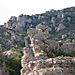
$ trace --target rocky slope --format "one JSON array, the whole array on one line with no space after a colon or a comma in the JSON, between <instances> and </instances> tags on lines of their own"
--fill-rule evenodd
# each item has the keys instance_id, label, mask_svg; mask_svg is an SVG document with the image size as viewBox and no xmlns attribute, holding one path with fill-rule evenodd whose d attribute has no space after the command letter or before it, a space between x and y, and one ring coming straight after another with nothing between
<instances>
[{"instance_id":1,"label":"rocky slope","mask_svg":"<svg viewBox=\"0 0 75 75\"><path fill-rule=\"evenodd\" d=\"M25 53L24 56L22 58L22 67L23 67L21 71L21 75L75 75L75 65L74 67L75 63L75 58L71 57L60 57L45 59L46 60L42 59L36 60L37 59L33 60L29 60L29 59L30 57L27 58L29 61L28 62L25 60L26 56L25 58Z\"/></svg>"},{"instance_id":2,"label":"rocky slope","mask_svg":"<svg viewBox=\"0 0 75 75\"><path fill-rule=\"evenodd\" d=\"M22 68L21 71L21 75L75 75L75 65L74 67L75 63L75 57L63 57L49 58L44 54L39 51L37 54L37 52L34 53L34 51L36 50L32 50L32 51L34 54L34 57L32 53L31 54L31 49L27 48L29 47L24 47L26 48L23 48L23 52L24 54L21 61Z\"/></svg>"},{"instance_id":3,"label":"rocky slope","mask_svg":"<svg viewBox=\"0 0 75 75\"><path fill-rule=\"evenodd\" d=\"M13 16L8 20L9 21L3 24L5 25L0 25L0 50L1 52L6 50L10 50L14 48L15 49L19 51L22 50L23 47L25 47L23 51L24 51L24 56L22 58L22 66L21 75L54 75L58 74L56 75L75 75L75 71L74 73L75 67L75 58L72 56L75 56L75 7L69 7L71 8L67 8L60 10L55 10L47 11L44 13L33 15L24 15L22 14L17 17ZM11 74L15 75L15 74L19 75L19 69L21 68L20 65L20 60L21 56L18 55L17 57L15 54L16 58L14 57L11 62L13 62L12 63L11 67L8 60L8 63L9 65L11 69L10 68ZM11 53L10 54L9 58L12 54L11 51L6 51L7 54ZM58 56L66 56L64 57L56 57ZM12 68L13 70L12 72L11 70ZM18 62L18 66L17 63L17 61ZM5 72L5 71L6 70L2 71ZM68 56L70 57L65 57ZM14 64L15 62L16 64ZM16 65L16 69L15 67Z\"/></svg>"},{"instance_id":4,"label":"rocky slope","mask_svg":"<svg viewBox=\"0 0 75 75\"><path fill-rule=\"evenodd\" d=\"M58 41L51 39L51 34L49 33L50 29L48 26L39 24L39 25L36 26L36 28L31 28L27 30L28 37L30 37L31 45L30 46L34 51L35 49L34 54L36 53L37 54L39 52L44 52L43 51L46 52L48 56L49 55L52 56L48 53L52 52L50 53L54 55L53 56L70 54L75 51L75 47L74 43L68 42L68 43L63 40ZM42 51L40 50L44 50ZM62 54L61 55L61 53L62 53Z\"/></svg>"},{"instance_id":5,"label":"rocky slope","mask_svg":"<svg viewBox=\"0 0 75 75\"><path fill-rule=\"evenodd\" d=\"M44 13L33 15L29 16L31 15L24 15L22 14L17 17L13 16L11 16L11 18L7 21L9 22L4 23L4 26L0 25L0 42L1 40L0 44L2 44L2 46L6 48L6 45L9 49L10 46L13 47L16 45L19 47L24 47L24 38L26 35L26 30L29 28L33 28L37 26L38 24L42 24L43 26L43 24L49 27L49 32L51 36L52 39L55 40L63 39L67 42L71 42L75 43L75 38L74 40L75 36L75 24L74 26L75 22L75 7L69 7L71 8L67 8L60 10L55 10L47 11Z\"/></svg>"},{"instance_id":6,"label":"rocky slope","mask_svg":"<svg viewBox=\"0 0 75 75\"><path fill-rule=\"evenodd\" d=\"M63 51L62 49L61 49L63 45L64 44L60 44L59 46L60 41L58 44L57 42L50 39L49 31L49 27L48 27L44 25L37 25L36 28L31 28L27 30L27 33L30 38L31 44L26 43L26 47L23 48L23 56L21 62L22 67L21 71L21 75L75 75L75 71L74 73L75 68L74 63L75 65L75 57L68 57L64 56L66 57L61 56L61 57L50 58L48 55L49 52L51 52L51 50L56 51L60 51L62 50L62 52L69 53L73 50L72 49L68 47L70 46L71 48L71 46L70 44L67 48L65 47ZM45 46L46 45L48 46Z\"/></svg>"}]
</instances>

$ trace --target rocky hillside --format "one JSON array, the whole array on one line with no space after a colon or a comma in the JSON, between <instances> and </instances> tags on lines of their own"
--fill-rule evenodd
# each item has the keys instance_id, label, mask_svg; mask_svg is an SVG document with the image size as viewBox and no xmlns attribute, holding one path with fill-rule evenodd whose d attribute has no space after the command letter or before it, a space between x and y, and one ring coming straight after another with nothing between
<instances>
[{"instance_id":1,"label":"rocky hillside","mask_svg":"<svg viewBox=\"0 0 75 75\"><path fill-rule=\"evenodd\" d=\"M23 59L24 61L23 60L22 62L23 68L21 70L21 75L75 75L75 70L74 72L75 69L75 65L74 67L75 63L75 58L67 57L63 57L51 58L44 60L45 59L36 60L32 61L32 60L28 62L25 61L25 59L24 59L25 55L24 54L22 61Z\"/></svg>"},{"instance_id":2,"label":"rocky hillside","mask_svg":"<svg viewBox=\"0 0 75 75\"><path fill-rule=\"evenodd\" d=\"M44 13L32 15L24 15L22 14L17 17L12 15L8 21L9 22L4 23L4 25L0 25L0 53L2 53L5 59L3 61L3 56L0 60L1 61L5 62L6 65L10 75L20 75L21 64L20 62L22 54L22 50L24 53L24 56L22 58L22 67L21 74L24 75L36 75L40 74L41 75L46 75L46 73L48 73L47 75L55 75L55 73L61 75L75 75L75 71L74 73L75 67L75 58L73 58L75 55L75 7L69 7L71 8L67 8L60 10L53 10L47 11ZM25 47L24 50L21 49L24 47ZM58 56L62 56L63 57L58 57ZM16 53L13 52L17 51L16 52ZM59 70L60 68L60 72ZM36 74L37 72L38 74ZM68 56L70 57L67 57Z\"/></svg>"},{"instance_id":3,"label":"rocky hillside","mask_svg":"<svg viewBox=\"0 0 75 75\"><path fill-rule=\"evenodd\" d=\"M26 35L26 30L30 28L34 28L35 27L39 24L45 25L49 27L49 32L51 36L51 39L58 40L63 39L67 42L71 42L75 43L75 7L69 7L71 8L67 8L60 10L54 10L52 9L51 11L47 11L44 13L33 15L29 16L31 15L24 15L22 14L17 17L13 16L10 16L12 17L8 20L9 21L3 24L5 25L0 25L0 43L4 49L5 48L6 48L7 45L8 49L11 47L15 47L13 46L20 47L24 47L24 38Z\"/></svg>"},{"instance_id":4,"label":"rocky hillside","mask_svg":"<svg viewBox=\"0 0 75 75\"><path fill-rule=\"evenodd\" d=\"M30 39L31 43L29 45L27 39L26 42L24 49L23 47L23 55L21 60L21 64L22 68L21 71L21 75L75 75L75 71L74 73L75 67L75 57L70 57L70 55L72 55L75 51L74 44L70 43L57 42L57 41L51 39L50 37L51 37L49 33L50 28L48 26L42 25L38 24L40 25L38 25L34 28L29 28L27 31L28 37L30 37ZM67 54L70 54L68 57ZM57 57L57 56L61 56L62 57ZM74 51L73 53L71 52Z\"/></svg>"},{"instance_id":5,"label":"rocky hillside","mask_svg":"<svg viewBox=\"0 0 75 75\"><path fill-rule=\"evenodd\" d=\"M22 58L21 63L22 68L21 71L21 75L75 75L75 65L74 67L75 63L75 57L62 57L48 58L46 54L42 52L41 51L39 47L39 49L35 48L30 49L29 47L24 47L23 50L23 54L24 54ZM33 53L34 54L31 53L32 51ZM36 48L36 45L35 46Z\"/></svg>"}]
</instances>

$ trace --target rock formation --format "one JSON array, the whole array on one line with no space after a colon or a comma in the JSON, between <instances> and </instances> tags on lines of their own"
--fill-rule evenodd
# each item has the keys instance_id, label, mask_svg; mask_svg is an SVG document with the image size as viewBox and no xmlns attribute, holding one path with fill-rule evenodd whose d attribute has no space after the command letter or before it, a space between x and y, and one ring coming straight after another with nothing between
<instances>
[{"instance_id":1,"label":"rock formation","mask_svg":"<svg viewBox=\"0 0 75 75\"><path fill-rule=\"evenodd\" d=\"M46 51L46 52L49 52L53 50L55 51L63 51L64 53L71 53L72 51L75 51L74 49L75 47L73 43L68 43L63 41L63 40L55 41L55 40L51 39L51 36L49 32L50 32L50 28L47 26L46 25L41 25L40 23L39 25L36 26L36 28L31 28L27 30L27 33L30 38L30 41L31 41L31 47L34 53L34 56L36 54L37 57L38 52L40 51L40 52ZM35 53L36 50L36 53ZM62 43L62 44L61 43ZM60 44L61 44L61 45Z\"/></svg>"},{"instance_id":2,"label":"rock formation","mask_svg":"<svg viewBox=\"0 0 75 75\"><path fill-rule=\"evenodd\" d=\"M56 42L52 40L49 40L50 34L49 36L47 27L42 25L43 26L39 25L41 26L37 26L36 29L34 28L28 30L28 36L29 36L31 41L31 45L23 48L23 56L21 62L22 67L21 71L21 75L75 75L75 65L74 67L75 63L75 57L62 57L64 56L52 58L47 57L46 53L44 51L42 47L41 49L41 45L43 48L44 43L45 43L51 47L55 48ZM47 34L46 31L47 29ZM46 36L45 34L46 33Z\"/></svg>"},{"instance_id":3,"label":"rock formation","mask_svg":"<svg viewBox=\"0 0 75 75\"><path fill-rule=\"evenodd\" d=\"M30 56L28 52L25 52L29 50L25 49L24 55L23 55L21 63L22 64L21 75L75 75L75 65L74 67L75 63L75 57L58 57L54 58L42 59L43 58L39 59L36 59L36 57L33 57L32 59L31 53ZM33 59L34 58L34 61Z\"/></svg>"}]
</instances>

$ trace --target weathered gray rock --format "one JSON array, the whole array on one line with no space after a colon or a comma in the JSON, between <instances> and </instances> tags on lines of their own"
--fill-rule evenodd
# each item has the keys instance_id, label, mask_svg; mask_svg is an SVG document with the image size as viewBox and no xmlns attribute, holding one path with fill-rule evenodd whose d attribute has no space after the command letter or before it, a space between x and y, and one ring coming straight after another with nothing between
<instances>
[{"instance_id":1,"label":"weathered gray rock","mask_svg":"<svg viewBox=\"0 0 75 75\"><path fill-rule=\"evenodd\" d=\"M74 67L75 63L75 57L58 57L54 58L50 58L45 60L43 59L31 61L28 61L30 62L25 65L21 67L23 67L21 71L21 75L68 75L66 74L71 75L75 75L75 70L74 72L75 68L75 65Z\"/></svg>"},{"instance_id":2,"label":"weathered gray rock","mask_svg":"<svg viewBox=\"0 0 75 75\"><path fill-rule=\"evenodd\" d=\"M36 26L36 28L31 28L27 30L29 31L27 31L29 38L30 36L31 43L31 47L33 51L35 53L36 50L37 52L40 51L44 51L44 50L48 52L52 50L56 51L60 50L64 52L65 53L71 53L74 49L74 47L75 49L74 44L69 43L61 41L62 45L60 46L58 42L54 40L50 39L52 37L50 35L48 26L39 24L39 25ZM63 24L60 23L57 29L60 30L65 28ZM63 39L65 38L63 37L62 37ZM35 52L34 50L35 47ZM35 55L36 54L34 54L34 55Z\"/></svg>"},{"instance_id":3,"label":"weathered gray rock","mask_svg":"<svg viewBox=\"0 0 75 75\"><path fill-rule=\"evenodd\" d=\"M24 54L21 61L22 68L21 71L21 75L75 75L74 69L75 71L75 65L74 67L75 63L75 57L60 57L52 58L48 58L45 52L44 53L44 47L46 44L47 48L45 48L47 51L47 49L50 50L52 49L53 51L53 49L56 50L56 46L58 51L59 49L63 50L62 48L66 48L64 50L65 53L66 51L66 53L70 51L71 51L72 47L69 51L65 50L66 49L70 48L68 46L68 48L64 46L64 45L63 43L60 47L60 44L53 40L50 40L49 37L50 37L48 31L45 30L48 30L44 28L46 27L42 25L38 25L37 28L34 28L28 29L28 35L30 38L31 44L28 48L28 46L23 49L23 54Z\"/></svg>"}]
</instances>

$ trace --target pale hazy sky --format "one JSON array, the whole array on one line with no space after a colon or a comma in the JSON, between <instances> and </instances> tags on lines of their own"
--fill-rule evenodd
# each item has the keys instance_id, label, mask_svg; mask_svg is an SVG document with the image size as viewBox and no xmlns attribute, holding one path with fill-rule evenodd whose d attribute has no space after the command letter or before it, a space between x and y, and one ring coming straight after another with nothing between
<instances>
[{"instance_id":1,"label":"pale hazy sky","mask_svg":"<svg viewBox=\"0 0 75 75\"><path fill-rule=\"evenodd\" d=\"M75 6L75 0L0 0L0 24L4 24L3 23L8 21L11 16L17 16L21 14L29 14L29 15L42 13L46 11L49 11L51 9L57 9L55 10L60 9L62 9L68 7Z\"/></svg>"}]
</instances>

